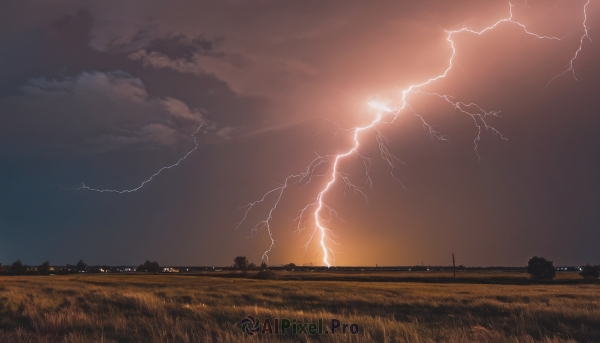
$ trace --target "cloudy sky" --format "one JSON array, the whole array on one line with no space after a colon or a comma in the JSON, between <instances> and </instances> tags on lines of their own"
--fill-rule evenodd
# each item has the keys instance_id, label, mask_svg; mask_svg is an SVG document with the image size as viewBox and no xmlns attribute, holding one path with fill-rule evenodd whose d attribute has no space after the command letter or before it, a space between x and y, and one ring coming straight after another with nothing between
<instances>
[{"instance_id":1,"label":"cloudy sky","mask_svg":"<svg viewBox=\"0 0 600 343\"><path fill-rule=\"evenodd\" d=\"M138 264L149 258L165 265L228 265L239 254L258 264L272 242L266 229L251 231L267 215L277 196L274 192L249 212L245 222L242 206L283 183L288 175L301 173L315 157L343 153L352 147L352 133L341 129L370 124L379 112L367 104L376 101L394 109L402 105L402 90L443 73L453 52L444 31L466 27L478 31L510 15L508 1L259 1L214 1L198 2L120 1L59 1L3 2L0 16L0 262L65 264L83 259L89 264ZM340 163L338 170L362 191L366 198L337 181L323 200L340 215L322 212L336 242L326 242L335 253L335 265L376 265L449 264L452 251L461 265L524 265L530 256L541 255L560 265L600 262L600 183L599 176L600 46L594 38L600 37L600 5L592 0L587 9L589 36L573 64L575 71L548 81L568 68L583 35L583 7L587 0L514 0L513 19L526 25L529 31L561 40L535 38L513 23L503 23L481 35L462 33L453 36L457 53L447 77L420 89L425 92L444 94L501 114L486 119L506 140L484 128L474 150L480 121L458 111L438 96L411 93L407 99L418 116L408 110L401 111L394 123L382 124L361 135L360 155L370 160L370 185L363 159L351 155ZM308 185L292 184L286 190L269 223L276 244L269 254L269 263L322 264L323 254L316 238L307 245L315 226L310 216L298 232L297 212L312 202L329 180L332 159L318 167ZM95 189L133 190L163 167L174 164L195 147L199 147L177 166L163 171L137 191L123 194L76 189L82 184ZM381 142L398 160L394 170L381 156ZM433 139L422 123L423 119L448 140Z\"/></svg>"}]
</instances>

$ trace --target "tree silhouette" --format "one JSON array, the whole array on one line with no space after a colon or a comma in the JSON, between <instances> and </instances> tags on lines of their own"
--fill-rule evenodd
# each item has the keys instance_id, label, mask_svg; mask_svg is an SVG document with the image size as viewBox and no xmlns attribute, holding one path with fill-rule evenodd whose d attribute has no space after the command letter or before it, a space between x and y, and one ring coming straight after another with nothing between
<instances>
[{"instance_id":1,"label":"tree silhouette","mask_svg":"<svg viewBox=\"0 0 600 343\"><path fill-rule=\"evenodd\" d=\"M529 260L528 265L527 271L531 276L532 279L537 280L552 280L555 276L556 272L552 261L548 261L542 257L535 256Z\"/></svg>"},{"instance_id":2,"label":"tree silhouette","mask_svg":"<svg viewBox=\"0 0 600 343\"><path fill-rule=\"evenodd\" d=\"M598 266L591 266L587 263L582 269L580 273L579 274L585 279L600 278L600 267Z\"/></svg>"},{"instance_id":3,"label":"tree silhouette","mask_svg":"<svg viewBox=\"0 0 600 343\"><path fill-rule=\"evenodd\" d=\"M246 257L244 256L237 256L234 260L234 267L239 269L242 270L246 270L248 266L248 262L249 263Z\"/></svg>"},{"instance_id":4,"label":"tree silhouette","mask_svg":"<svg viewBox=\"0 0 600 343\"><path fill-rule=\"evenodd\" d=\"M87 264L82 261L84 260L79 260L79 261L76 266L76 269L79 271L85 271L87 267Z\"/></svg>"},{"instance_id":5,"label":"tree silhouette","mask_svg":"<svg viewBox=\"0 0 600 343\"><path fill-rule=\"evenodd\" d=\"M267 264L263 261L260 266L260 269L263 270L267 270L268 268Z\"/></svg>"},{"instance_id":6,"label":"tree silhouette","mask_svg":"<svg viewBox=\"0 0 600 343\"><path fill-rule=\"evenodd\" d=\"M21 274L25 272L26 268L27 267L23 265L20 259L14 262L13 262L9 269L12 274Z\"/></svg>"},{"instance_id":7,"label":"tree silhouette","mask_svg":"<svg viewBox=\"0 0 600 343\"><path fill-rule=\"evenodd\" d=\"M50 272L50 265L49 261L46 261L38 267L38 271L42 274L49 274Z\"/></svg>"},{"instance_id":8,"label":"tree silhouette","mask_svg":"<svg viewBox=\"0 0 600 343\"><path fill-rule=\"evenodd\" d=\"M145 263L140 265L137 269L137 271L146 272L151 272L156 273L160 272L160 267L157 261L151 262L150 260L146 260Z\"/></svg>"}]
</instances>

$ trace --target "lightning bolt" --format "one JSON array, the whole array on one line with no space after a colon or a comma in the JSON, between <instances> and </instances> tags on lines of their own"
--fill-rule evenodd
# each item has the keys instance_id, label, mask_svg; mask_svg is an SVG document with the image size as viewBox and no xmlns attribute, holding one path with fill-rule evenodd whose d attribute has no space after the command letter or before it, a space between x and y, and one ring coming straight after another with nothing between
<instances>
[{"instance_id":1,"label":"lightning bolt","mask_svg":"<svg viewBox=\"0 0 600 343\"><path fill-rule=\"evenodd\" d=\"M302 173L288 176L283 184L265 193L259 200L248 203L242 207L244 214L237 227L241 226L246 220L250 211L257 205L266 202L273 193L276 198L266 218L253 227L251 236L266 227L271 242L269 247L263 254L263 259L268 259L268 255L276 245L271 226L273 216L287 188L299 182L303 186L312 180L316 168L325 163L331 163L328 173L328 181L319 192L314 200L302 208L294 220L298 222L296 233L305 230L307 220L303 220L310 208L315 208L311 215L314 228L304 248L308 250L308 246L318 235L319 244L323 257L323 263L330 268L330 254L335 258L335 252L327 243L339 244L330 236L336 237L327 224L335 214L339 219L339 214L324 201L330 190L339 180L343 181L348 189L366 196L359 187L351 183L347 175L339 170L339 165L342 160L355 155L364 162L368 186L372 188L372 181L369 175L371 159L363 156L359 151L361 135L366 132L375 131L382 159L391 166L391 175L397 180L394 173L398 159L388 151L388 141L377 128L381 124L392 124L402 112L408 111L417 117L422 123L425 130L432 139L447 140L445 136L438 132L420 115L414 111L408 100L409 94L422 94L439 98L445 101L457 111L471 117L477 129L477 134L474 140L474 154L479 159L478 145L483 131L489 131L503 139L507 140L501 133L487 122L487 118L498 116L499 112L485 110L475 103L462 102L449 95L422 91L427 86L446 77L454 67L457 52L453 38L456 34L467 33L481 36L503 23L507 23L518 26L527 34L537 39L560 40L560 38L533 33L523 24L513 19L513 4L509 2L509 16L479 31L466 28L455 30L445 30L446 38L451 50L448 66L443 72L420 83L412 85L402 91L400 107L393 109L377 102L368 103L379 112L368 125L345 130L353 133L353 144L349 150L335 155L317 156ZM579 48L570 62L568 69L551 80L570 71L574 73L573 63L582 50L584 38L588 38L587 15L586 11L590 0L587 1L583 9L584 15L584 34L581 38Z\"/></svg>"},{"instance_id":2,"label":"lightning bolt","mask_svg":"<svg viewBox=\"0 0 600 343\"><path fill-rule=\"evenodd\" d=\"M571 72L574 79L578 81L578 80L575 74L574 61L576 60L583 48L583 44L585 37L592 41L589 35L589 28L587 25L587 7L591 0L587 0L587 1L583 8L583 12L584 18L582 26L584 30L584 34L580 38L579 42L579 46L574 55L569 62L566 70L559 74L553 77L548 83L546 87L555 79L567 73Z\"/></svg>"},{"instance_id":3,"label":"lightning bolt","mask_svg":"<svg viewBox=\"0 0 600 343\"><path fill-rule=\"evenodd\" d=\"M135 192L139 190L151 181L165 170L173 168L177 166L198 148L198 144L196 139L196 135L200 130L204 124L200 124L200 126L196 130L191 136L193 140L195 146L175 163L171 165L160 168L156 173L152 174L149 178L145 180L138 186L134 188L121 190L111 189L100 189L92 188L87 186L83 183L78 187L73 187L70 189L77 190L84 190L97 192L104 193L119 193L119 194Z\"/></svg>"}]
</instances>

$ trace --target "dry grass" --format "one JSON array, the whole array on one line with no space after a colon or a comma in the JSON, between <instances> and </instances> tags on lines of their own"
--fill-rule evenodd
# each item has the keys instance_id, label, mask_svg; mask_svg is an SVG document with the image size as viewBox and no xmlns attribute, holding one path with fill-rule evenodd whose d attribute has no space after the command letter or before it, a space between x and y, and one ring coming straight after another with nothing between
<instances>
[{"instance_id":1,"label":"dry grass","mask_svg":"<svg viewBox=\"0 0 600 343\"><path fill-rule=\"evenodd\" d=\"M266 281L243 279L157 275L78 275L74 276L0 277L0 342L213 342L264 341L343 342L562 342L567 341L600 342L600 286L593 284L571 285L512 285L315 281ZM268 335L248 337L241 332L239 322L248 315L264 318L295 318L301 321L317 322L318 318L338 318L344 322L358 322L361 331L357 335L287 336Z\"/></svg>"}]
</instances>

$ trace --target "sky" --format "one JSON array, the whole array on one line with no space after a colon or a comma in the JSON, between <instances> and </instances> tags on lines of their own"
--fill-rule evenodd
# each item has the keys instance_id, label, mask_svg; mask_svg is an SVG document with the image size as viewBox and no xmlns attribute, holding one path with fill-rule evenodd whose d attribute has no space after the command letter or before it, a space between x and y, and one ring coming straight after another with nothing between
<instances>
[{"instance_id":1,"label":"sky","mask_svg":"<svg viewBox=\"0 0 600 343\"><path fill-rule=\"evenodd\" d=\"M147 1L53 1L3 2L0 7L0 260L4 265L19 259L30 265L76 263L80 258L89 264L136 265L150 258L164 265L231 265L235 256L244 255L253 263L323 265L323 251L310 207L306 221L294 221L301 209L313 202L330 179L332 159L316 168L309 184L290 183L268 221L275 244L265 258L272 241L266 228L253 231L254 226L267 218L279 194L271 193L245 216L244 206L283 184L288 176L303 172L316 157L343 154L354 146L351 128L368 125L382 112L372 102L394 109L402 107L402 91L443 73L453 53L445 31L466 28L479 31L510 15L508 1L240 1L165 2ZM360 135L360 152L340 161L338 178L322 199L330 209L320 214L328 229L326 242L331 265L449 265L454 252L458 264L470 266L523 265L535 254L561 265L600 264L600 180L600 134L600 84L599 3L591 0L586 12L590 39L582 39L585 1L513 0L513 19L525 25L528 31L561 39L540 39L526 33L521 26L506 22L480 35L465 32L452 35L456 54L447 76L419 90L448 96L500 114L486 119L502 136L484 128L478 141L477 121L432 94L409 94L407 101L418 116L404 108L393 123L382 123ZM135 189L164 166L171 166L193 149L177 166L164 170L135 192L122 193L98 192L77 187L120 190ZM582 48L573 63L574 71L552 79L565 70L581 43ZM380 143L394 158L395 169L381 156ZM447 139L431 138L423 120ZM359 188L346 187L343 176Z\"/></svg>"}]
</instances>

